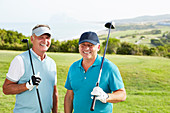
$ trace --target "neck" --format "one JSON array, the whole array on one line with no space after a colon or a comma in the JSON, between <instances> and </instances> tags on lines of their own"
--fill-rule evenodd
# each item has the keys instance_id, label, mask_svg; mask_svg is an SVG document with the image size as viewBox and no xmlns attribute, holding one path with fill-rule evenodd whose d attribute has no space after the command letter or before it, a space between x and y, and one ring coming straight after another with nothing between
<instances>
[{"instance_id":1,"label":"neck","mask_svg":"<svg viewBox=\"0 0 170 113\"><path fill-rule=\"evenodd\" d=\"M86 72L90 66L92 66L95 61L97 56L95 58L91 59L83 59L82 64L82 66Z\"/></svg>"},{"instance_id":2,"label":"neck","mask_svg":"<svg viewBox=\"0 0 170 113\"><path fill-rule=\"evenodd\" d=\"M34 51L36 50L33 48L32 49L39 57L40 55L41 61L45 58L45 52Z\"/></svg>"}]
</instances>

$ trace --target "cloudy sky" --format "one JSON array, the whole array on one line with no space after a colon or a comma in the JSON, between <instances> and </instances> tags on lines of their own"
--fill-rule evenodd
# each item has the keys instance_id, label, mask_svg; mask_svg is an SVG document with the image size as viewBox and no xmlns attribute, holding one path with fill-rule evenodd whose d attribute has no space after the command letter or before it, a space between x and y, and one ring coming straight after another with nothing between
<instances>
[{"instance_id":1,"label":"cloudy sky","mask_svg":"<svg viewBox=\"0 0 170 113\"><path fill-rule=\"evenodd\" d=\"M170 1L168 0L0 0L0 23L5 22L35 22L48 21L55 15L61 15L63 14L81 21L108 21L116 19L124 19L131 18L139 16L149 15L153 16L155 15L170 14L170 6L169 8Z\"/></svg>"}]
</instances>

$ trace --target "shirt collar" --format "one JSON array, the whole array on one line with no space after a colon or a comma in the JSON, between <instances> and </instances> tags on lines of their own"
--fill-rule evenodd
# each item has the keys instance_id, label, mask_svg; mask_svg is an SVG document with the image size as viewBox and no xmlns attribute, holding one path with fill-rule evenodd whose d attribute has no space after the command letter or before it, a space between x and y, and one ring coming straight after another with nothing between
<instances>
[{"instance_id":1,"label":"shirt collar","mask_svg":"<svg viewBox=\"0 0 170 113\"><path fill-rule=\"evenodd\" d=\"M92 65L92 66L96 66L101 64L101 58L98 54L95 61ZM80 67L82 67L82 64L81 66L83 59L84 58L80 59L79 66Z\"/></svg>"},{"instance_id":2,"label":"shirt collar","mask_svg":"<svg viewBox=\"0 0 170 113\"><path fill-rule=\"evenodd\" d=\"M101 58L98 54L96 58L96 59L92 66L100 65L101 63Z\"/></svg>"},{"instance_id":3,"label":"shirt collar","mask_svg":"<svg viewBox=\"0 0 170 113\"><path fill-rule=\"evenodd\" d=\"M35 53L32 49L33 48L30 49L33 54L41 61L41 57ZM45 52L45 58L42 60L46 59L47 55Z\"/></svg>"}]
</instances>

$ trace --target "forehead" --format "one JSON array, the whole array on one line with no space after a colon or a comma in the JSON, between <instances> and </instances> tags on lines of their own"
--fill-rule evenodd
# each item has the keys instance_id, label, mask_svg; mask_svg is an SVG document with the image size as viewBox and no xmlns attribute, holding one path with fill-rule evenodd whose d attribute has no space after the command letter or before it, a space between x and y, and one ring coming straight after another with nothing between
<instances>
[{"instance_id":1,"label":"forehead","mask_svg":"<svg viewBox=\"0 0 170 113\"><path fill-rule=\"evenodd\" d=\"M39 36L36 37L50 37L50 35L48 34L43 34Z\"/></svg>"},{"instance_id":2,"label":"forehead","mask_svg":"<svg viewBox=\"0 0 170 113\"><path fill-rule=\"evenodd\" d=\"M80 44L86 44L95 45L89 42L84 42Z\"/></svg>"}]
</instances>

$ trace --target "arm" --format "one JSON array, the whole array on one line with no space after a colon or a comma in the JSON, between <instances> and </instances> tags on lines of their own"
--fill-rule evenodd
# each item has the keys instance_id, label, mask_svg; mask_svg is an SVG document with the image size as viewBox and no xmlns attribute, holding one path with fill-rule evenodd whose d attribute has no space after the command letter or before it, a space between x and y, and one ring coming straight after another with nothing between
<instances>
[{"instance_id":1,"label":"arm","mask_svg":"<svg viewBox=\"0 0 170 113\"><path fill-rule=\"evenodd\" d=\"M52 113L57 113L58 109L58 93L56 85L54 86L53 99L53 104Z\"/></svg>"},{"instance_id":2,"label":"arm","mask_svg":"<svg viewBox=\"0 0 170 113\"><path fill-rule=\"evenodd\" d=\"M64 101L64 112L67 113L72 113L73 109L73 101L74 95L73 90L67 90Z\"/></svg>"},{"instance_id":3,"label":"arm","mask_svg":"<svg viewBox=\"0 0 170 113\"><path fill-rule=\"evenodd\" d=\"M18 84L15 82L13 82L7 79L5 79L5 81L3 85L3 92L5 95L14 94L18 94L23 92L27 90L28 90L26 86L26 83L22 84Z\"/></svg>"},{"instance_id":4,"label":"arm","mask_svg":"<svg viewBox=\"0 0 170 113\"><path fill-rule=\"evenodd\" d=\"M35 75L31 76L30 80L28 82L21 84L16 83L18 82L13 82L9 80L6 78L4 83L3 86L3 90L4 94L8 95L9 94L18 94L23 92L29 89L30 92L35 86L38 86L41 80L40 75L39 77L39 73L38 71L37 75Z\"/></svg>"},{"instance_id":5,"label":"arm","mask_svg":"<svg viewBox=\"0 0 170 113\"><path fill-rule=\"evenodd\" d=\"M109 99L108 97L106 101L111 103L115 103L123 101L127 100L126 99L126 93L125 88L120 88L122 89L119 89L115 91L112 93L108 93L109 97Z\"/></svg>"}]
</instances>

